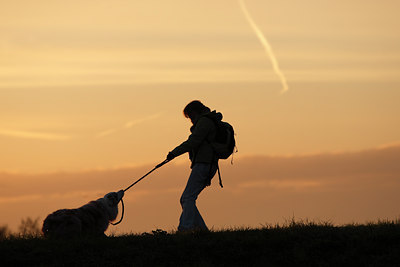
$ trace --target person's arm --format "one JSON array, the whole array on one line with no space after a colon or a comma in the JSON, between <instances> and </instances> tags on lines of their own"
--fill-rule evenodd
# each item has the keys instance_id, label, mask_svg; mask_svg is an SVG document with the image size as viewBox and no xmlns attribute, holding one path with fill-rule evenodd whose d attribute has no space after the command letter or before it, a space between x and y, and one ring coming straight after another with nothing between
<instances>
[{"instance_id":1,"label":"person's arm","mask_svg":"<svg viewBox=\"0 0 400 267\"><path fill-rule=\"evenodd\" d=\"M187 140L170 152L170 157L176 157L190 151L195 150L200 146L207 137L211 130L213 126L213 122L209 119L205 117L201 117L198 121L192 133L188 138Z\"/></svg>"}]
</instances>

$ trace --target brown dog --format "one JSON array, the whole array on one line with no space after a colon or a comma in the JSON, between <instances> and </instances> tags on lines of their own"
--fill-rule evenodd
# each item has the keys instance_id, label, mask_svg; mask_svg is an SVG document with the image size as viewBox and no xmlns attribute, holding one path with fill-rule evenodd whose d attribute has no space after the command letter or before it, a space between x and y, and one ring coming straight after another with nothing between
<instances>
[{"instance_id":1,"label":"brown dog","mask_svg":"<svg viewBox=\"0 0 400 267\"><path fill-rule=\"evenodd\" d=\"M110 222L115 220L118 214L118 204L125 192L121 190L118 192L110 192L103 197L89 203L77 209L64 209L58 210L47 216L43 223L42 231L45 237L58 238L64 238L86 236L103 236L108 227Z\"/></svg>"}]
</instances>

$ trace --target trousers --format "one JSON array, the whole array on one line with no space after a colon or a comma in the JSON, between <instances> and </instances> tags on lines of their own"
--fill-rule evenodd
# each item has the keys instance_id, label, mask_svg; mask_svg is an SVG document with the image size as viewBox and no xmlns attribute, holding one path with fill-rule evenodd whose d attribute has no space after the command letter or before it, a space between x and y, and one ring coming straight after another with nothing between
<instances>
[{"instance_id":1,"label":"trousers","mask_svg":"<svg viewBox=\"0 0 400 267\"><path fill-rule=\"evenodd\" d=\"M196 201L199 195L208 184L209 186L209 182L215 174L217 170L217 164L197 163L192 166L192 170L188 180L185 188L182 194L180 199L180 203L182 207L182 212L179 221L178 231L197 230L208 230L208 229L196 205Z\"/></svg>"}]
</instances>

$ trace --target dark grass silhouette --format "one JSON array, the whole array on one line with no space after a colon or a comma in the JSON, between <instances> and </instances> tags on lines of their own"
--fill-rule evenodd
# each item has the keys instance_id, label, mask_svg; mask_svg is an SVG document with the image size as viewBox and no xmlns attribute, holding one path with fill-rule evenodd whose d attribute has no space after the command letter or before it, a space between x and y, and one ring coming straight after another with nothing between
<instances>
[{"instance_id":1,"label":"dark grass silhouette","mask_svg":"<svg viewBox=\"0 0 400 267\"><path fill-rule=\"evenodd\" d=\"M50 240L42 238L21 238L11 237L0 241L0 255L2 266L25 266L29 265L52 266L186 266L266 266L333 266L344 264L354 266L397 266L400 262L400 221L384 221L359 225L354 224L350 225L336 226L329 223L317 223L306 221L296 221L292 220L282 226L265 226L259 229L248 229L244 228L198 233L178 234L157 230L150 234L125 235L100 238L93 238L62 240Z\"/></svg>"},{"instance_id":2,"label":"dark grass silhouette","mask_svg":"<svg viewBox=\"0 0 400 267\"><path fill-rule=\"evenodd\" d=\"M40 219L38 216L35 220L29 217L26 218L22 218L21 221L20 225L18 227L18 232L15 233L10 230L7 225L0 226L0 241L5 239L14 238L22 238L26 239L30 238L34 238L42 236L42 232L39 225Z\"/></svg>"}]
</instances>

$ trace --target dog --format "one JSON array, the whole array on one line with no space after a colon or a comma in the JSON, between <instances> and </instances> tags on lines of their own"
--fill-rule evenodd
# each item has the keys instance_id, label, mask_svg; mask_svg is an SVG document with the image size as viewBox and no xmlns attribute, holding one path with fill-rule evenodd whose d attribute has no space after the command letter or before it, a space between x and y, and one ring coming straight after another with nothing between
<instances>
[{"instance_id":1,"label":"dog","mask_svg":"<svg viewBox=\"0 0 400 267\"><path fill-rule=\"evenodd\" d=\"M56 238L85 237L83 236L105 236L104 232L108 229L109 223L115 220L118 214L118 204L124 195L124 191L121 190L117 192L111 192L107 194L102 198L92 201L81 207L76 209L61 209L54 212L47 216L43 223L42 232L45 237Z\"/></svg>"}]
</instances>

